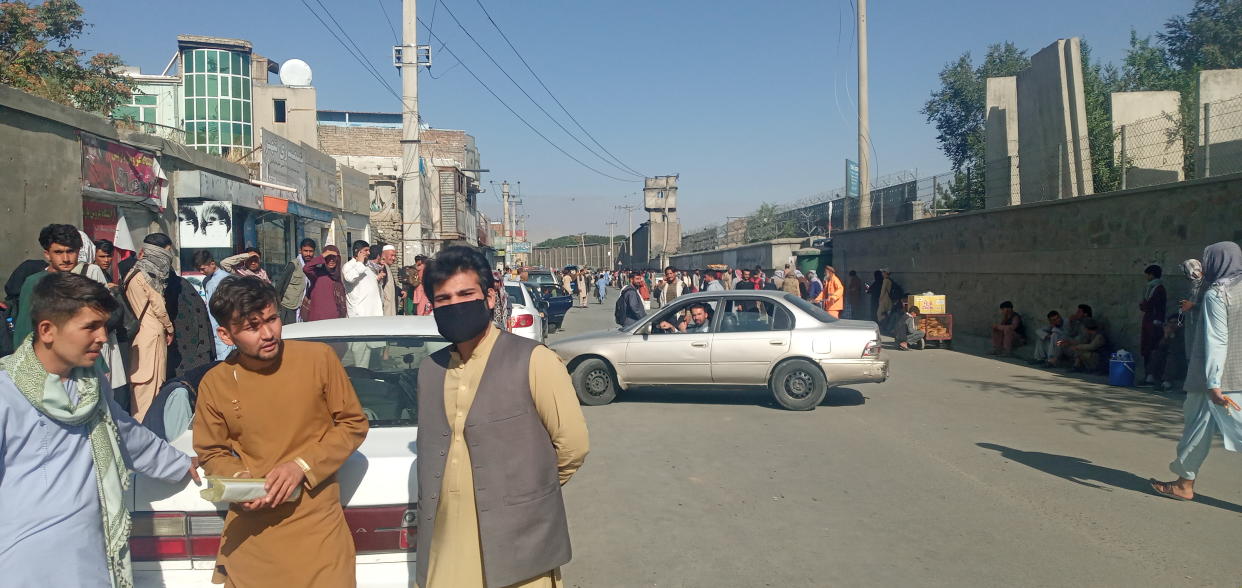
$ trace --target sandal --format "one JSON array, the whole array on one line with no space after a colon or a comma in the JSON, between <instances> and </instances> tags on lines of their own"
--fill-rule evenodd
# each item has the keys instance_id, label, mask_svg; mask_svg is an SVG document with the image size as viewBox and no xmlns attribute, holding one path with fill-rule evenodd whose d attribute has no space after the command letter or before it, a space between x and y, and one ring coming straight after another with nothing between
<instances>
[{"instance_id":1,"label":"sandal","mask_svg":"<svg viewBox=\"0 0 1242 588\"><path fill-rule=\"evenodd\" d=\"M1194 498L1188 498L1178 495L1173 492L1173 487L1172 483L1160 481L1150 477L1149 483L1154 492L1165 497L1180 501L1192 501Z\"/></svg>"}]
</instances>

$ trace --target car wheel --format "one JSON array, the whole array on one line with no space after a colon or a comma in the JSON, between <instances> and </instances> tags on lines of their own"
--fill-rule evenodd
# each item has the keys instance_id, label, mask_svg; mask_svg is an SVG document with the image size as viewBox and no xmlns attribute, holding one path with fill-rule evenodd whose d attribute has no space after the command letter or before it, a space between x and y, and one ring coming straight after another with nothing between
<instances>
[{"instance_id":1,"label":"car wheel","mask_svg":"<svg viewBox=\"0 0 1242 588\"><path fill-rule=\"evenodd\" d=\"M804 360L792 360L777 367L770 380L770 388L777 403L786 409L799 411L812 410L823 400L827 392L827 381L822 371L811 362Z\"/></svg>"},{"instance_id":2,"label":"car wheel","mask_svg":"<svg viewBox=\"0 0 1242 588\"><path fill-rule=\"evenodd\" d=\"M582 361L572 372L572 379L578 398L583 405L594 406L609 404L615 399L618 386L608 363L601 359L593 358Z\"/></svg>"}]
</instances>

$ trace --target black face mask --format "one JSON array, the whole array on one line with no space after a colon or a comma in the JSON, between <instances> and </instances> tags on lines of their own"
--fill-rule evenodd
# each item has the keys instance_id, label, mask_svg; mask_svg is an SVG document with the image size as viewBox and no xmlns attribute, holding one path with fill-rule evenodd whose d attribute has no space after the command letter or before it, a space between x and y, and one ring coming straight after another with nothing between
<instances>
[{"instance_id":1,"label":"black face mask","mask_svg":"<svg viewBox=\"0 0 1242 588\"><path fill-rule=\"evenodd\" d=\"M450 342L456 344L475 338L485 330L493 317L493 313L487 306L486 300L478 299L450 305L436 306L433 311L439 333Z\"/></svg>"}]
</instances>

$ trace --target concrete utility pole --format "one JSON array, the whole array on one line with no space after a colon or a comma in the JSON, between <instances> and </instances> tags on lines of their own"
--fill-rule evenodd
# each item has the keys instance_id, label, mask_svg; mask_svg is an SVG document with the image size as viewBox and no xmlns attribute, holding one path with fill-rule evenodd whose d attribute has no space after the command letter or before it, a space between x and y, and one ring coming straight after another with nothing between
<instances>
[{"instance_id":1,"label":"concrete utility pole","mask_svg":"<svg viewBox=\"0 0 1242 588\"><path fill-rule=\"evenodd\" d=\"M502 202L504 210L503 213L503 231L506 238L505 251L505 265L510 267L510 261L513 254L511 244L513 240L512 221L510 209L510 186L507 180L502 182Z\"/></svg>"},{"instance_id":2,"label":"concrete utility pole","mask_svg":"<svg viewBox=\"0 0 1242 588\"><path fill-rule=\"evenodd\" d=\"M627 225L628 229L627 238L627 247L628 253L632 258L634 254L633 247L633 238L632 213L640 207L633 205L616 205L615 209L624 211L627 215Z\"/></svg>"},{"instance_id":3,"label":"concrete utility pole","mask_svg":"<svg viewBox=\"0 0 1242 588\"><path fill-rule=\"evenodd\" d=\"M614 238L615 228L618 222L614 221L609 221L605 223L609 228L608 256L609 270L615 269L615 265Z\"/></svg>"},{"instance_id":4,"label":"concrete utility pole","mask_svg":"<svg viewBox=\"0 0 1242 588\"><path fill-rule=\"evenodd\" d=\"M581 262L581 268L585 268L587 265L585 245L585 233L579 233L580 241Z\"/></svg>"},{"instance_id":5,"label":"concrete utility pole","mask_svg":"<svg viewBox=\"0 0 1242 588\"><path fill-rule=\"evenodd\" d=\"M870 170L869 149L870 145L869 134L868 81L866 6L866 0L858 0L857 7L858 51L858 122L859 212L858 227L863 228L871 225L871 200L869 180Z\"/></svg>"},{"instance_id":6,"label":"concrete utility pole","mask_svg":"<svg viewBox=\"0 0 1242 588\"><path fill-rule=\"evenodd\" d=\"M415 256L424 252L422 238L421 179L419 161L418 67L417 28L416 0L403 0L403 26L400 68L402 75L402 157L401 182L403 261L410 265Z\"/></svg>"}]
</instances>

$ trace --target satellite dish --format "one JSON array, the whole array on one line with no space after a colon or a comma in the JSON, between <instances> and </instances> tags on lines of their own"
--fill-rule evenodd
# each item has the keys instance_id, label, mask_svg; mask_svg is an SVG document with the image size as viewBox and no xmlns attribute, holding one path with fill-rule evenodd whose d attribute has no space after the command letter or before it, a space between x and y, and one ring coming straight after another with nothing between
<instances>
[{"instance_id":1,"label":"satellite dish","mask_svg":"<svg viewBox=\"0 0 1242 588\"><path fill-rule=\"evenodd\" d=\"M310 86L312 81L312 72L310 66L305 62L299 59L290 59L281 64L279 70L279 74L282 84L289 86Z\"/></svg>"}]
</instances>

